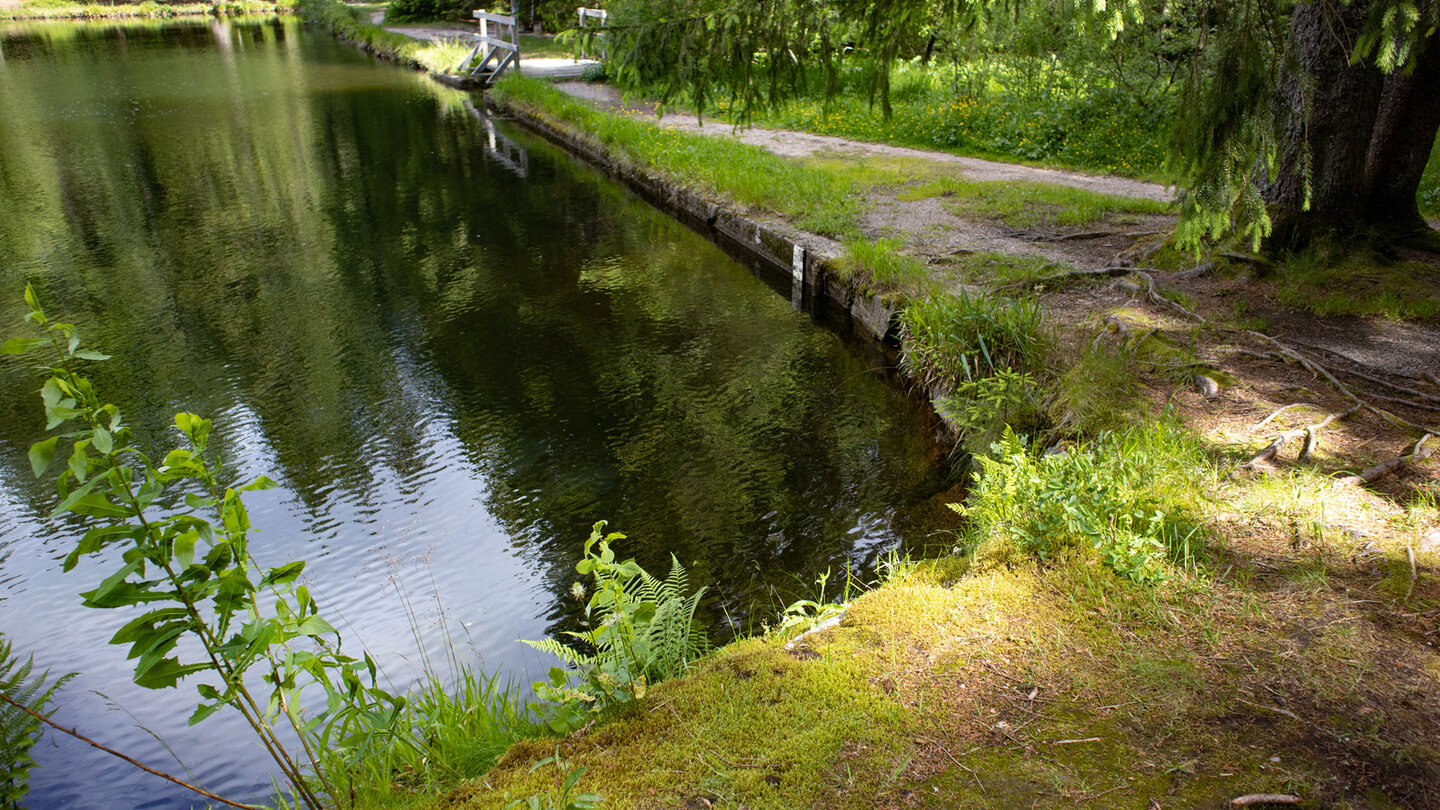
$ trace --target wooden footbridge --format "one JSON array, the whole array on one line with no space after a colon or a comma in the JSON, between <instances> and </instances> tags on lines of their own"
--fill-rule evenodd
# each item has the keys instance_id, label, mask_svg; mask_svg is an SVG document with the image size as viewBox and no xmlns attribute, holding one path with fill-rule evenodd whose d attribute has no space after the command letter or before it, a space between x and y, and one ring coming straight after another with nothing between
<instances>
[{"instance_id":1,"label":"wooden footbridge","mask_svg":"<svg viewBox=\"0 0 1440 810\"><path fill-rule=\"evenodd\" d=\"M479 30L473 46L456 66L452 73L436 77L443 82L458 87L487 89L500 79L505 71L511 69L526 75L555 80L579 78L587 67L598 63L594 58L530 58L522 69L519 30L515 16L476 11L472 13L478 22ZM580 27L592 27L596 22L603 27L606 21L605 12L597 9L579 8Z\"/></svg>"},{"instance_id":2,"label":"wooden footbridge","mask_svg":"<svg viewBox=\"0 0 1440 810\"><path fill-rule=\"evenodd\" d=\"M518 72L520 60L520 47L517 21L513 15L501 15L478 10L472 13L478 21L479 35L475 45L458 65L455 72L469 77L482 88L489 88L507 68L515 67Z\"/></svg>"}]
</instances>

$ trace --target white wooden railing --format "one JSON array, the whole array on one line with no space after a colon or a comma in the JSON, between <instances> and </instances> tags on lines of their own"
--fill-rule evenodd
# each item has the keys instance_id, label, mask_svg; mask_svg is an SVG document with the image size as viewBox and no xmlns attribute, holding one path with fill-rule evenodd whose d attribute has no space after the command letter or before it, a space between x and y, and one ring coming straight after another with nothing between
<instances>
[{"instance_id":1,"label":"white wooden railing","mask_svg":"<svg viewBox=\"0 0 1440 810\"><path fill-rule=\"evenodd\" d=\"M485 75L487 85L494 82L504 70L512 66L519 70L520 50L518 39L519 33L516 18L510 15L501 15L477 10L472 15L478 20L479 34L476 44L456 68L456 73L467 73L472 76Z\"/></svg>"}]
</instances>

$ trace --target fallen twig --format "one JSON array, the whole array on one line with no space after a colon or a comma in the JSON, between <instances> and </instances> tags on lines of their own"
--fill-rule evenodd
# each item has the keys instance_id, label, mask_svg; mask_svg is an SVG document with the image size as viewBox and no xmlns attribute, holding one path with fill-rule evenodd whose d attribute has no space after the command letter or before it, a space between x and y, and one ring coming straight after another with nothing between
<instances>
[{"instance_id":1,"label":"fallen twig","mask_svg":"<svg viewBox=\"0 0 1440 810\"><path fill-rule=\"evenodd\" d=\"M941 750L956 766L970 773L975 780L981 792L983 796L988 794L977 772L962 763L946 749L942 747Z\"/></svg>"},{"instance_id":2,"label":"fallen twig","mask_svg":"<svg viewBox=\"0 0 1440 810\"><path fill-rule=\"evenodd\" d=\"M1231 799L1231 805L1237 807L1243 807L1264 804L1274 804L1293 805L1301 803L1302 797L1292 794L1248 794Z\"/></svg>"},{"instance_id":3,"label":"fallen twig","mask_svg":"<svg viewBox=\"0 0 1440 810\"><path fill-rule=\"evenodd\" d=\"M1418 575L1413 547L1408 543L1406 547L1407 556L1410 567L1410 581L1403 601L1408 600L1413 592Z\"/></svg>"},{"instance_id":4,"label":"fallen twig","mask_svg":"<svg viewBox=\"0 0 1440 810\"><path fill-rule=\"evenodd\" d=\"M1286 709L1277 707L1267 706L1242 699L1243 698L1236 698L1237 701L1250 706L1270 711L1287 716L1298 721L1303 722L1299 716L1292 712Z\"/></svg>"},{"instance_id":5,"label":"fallen twig","mask_svg":"<svg viewBox=\"0 0 1440 810\"><path fill-rule=\"evenodd\" d=\"M1103 737L1091 737L1089 738L1065 739L1044 743L1042 744L1055 746L1082 743L1096 742L1103 741Z\"/></svg>"}]
</instances>

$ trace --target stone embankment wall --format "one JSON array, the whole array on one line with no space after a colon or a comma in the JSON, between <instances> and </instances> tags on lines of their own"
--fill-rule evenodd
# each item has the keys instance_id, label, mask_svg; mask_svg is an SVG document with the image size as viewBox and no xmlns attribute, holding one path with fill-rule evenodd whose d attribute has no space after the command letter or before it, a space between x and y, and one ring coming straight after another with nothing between
<instances>
[{"instance_id":1,"label":"stone embankment wall","mask_svg":"<svg viewBox=\"0 0 1440 810\"><path fill-rule=\"evenodd\" d=\"M875 343L893 362L898 346L896 318L901 302L897 296L862 292L835 270L836 257L814 246L824 240L773 224L761 223L669 182L611 154L603 145L555 124L522 105L498 105L487 96L487 105L528 129L589 162L658 207L704 235L770 278L771 284L789 279L793 287L792 300L824 315Z\"/></svg>"}]
</instances>

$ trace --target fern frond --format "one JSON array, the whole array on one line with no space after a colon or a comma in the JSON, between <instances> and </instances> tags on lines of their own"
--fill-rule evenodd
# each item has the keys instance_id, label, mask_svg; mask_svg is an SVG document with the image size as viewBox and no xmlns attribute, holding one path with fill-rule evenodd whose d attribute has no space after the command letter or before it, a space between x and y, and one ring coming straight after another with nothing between
<instances>
[{"instance_id":1,"label":"fern frond","mask_svg":"<svg viewBox=\"0 0 1440 810\"><path fill-rule=\"evenodd\" d=\"M0 766L5 774L0 780L0 806L18 806L25 794L29 768L34 764L28 752L40 734L39 721L9 703L0 705ZM49 670L33 675L33 655L22 663L14 656L12 644L0 634L0 693L19 704L42 714L57 690L74 677L75 673L63 675L47 685Z\"/></svg>"},{"instance_id":2,"label":"fern frond","mask_svg":"<svg viewBox=\"0 0 1440 810\"><path fill-rule=\"evenodd\" d=\"M549 637L539 640L522 639L523 643L543 652L549 653L555 656L568 666L575 669L581 669L596 664L596 657L579 652Z\"/></svg>"}]
</instances>

